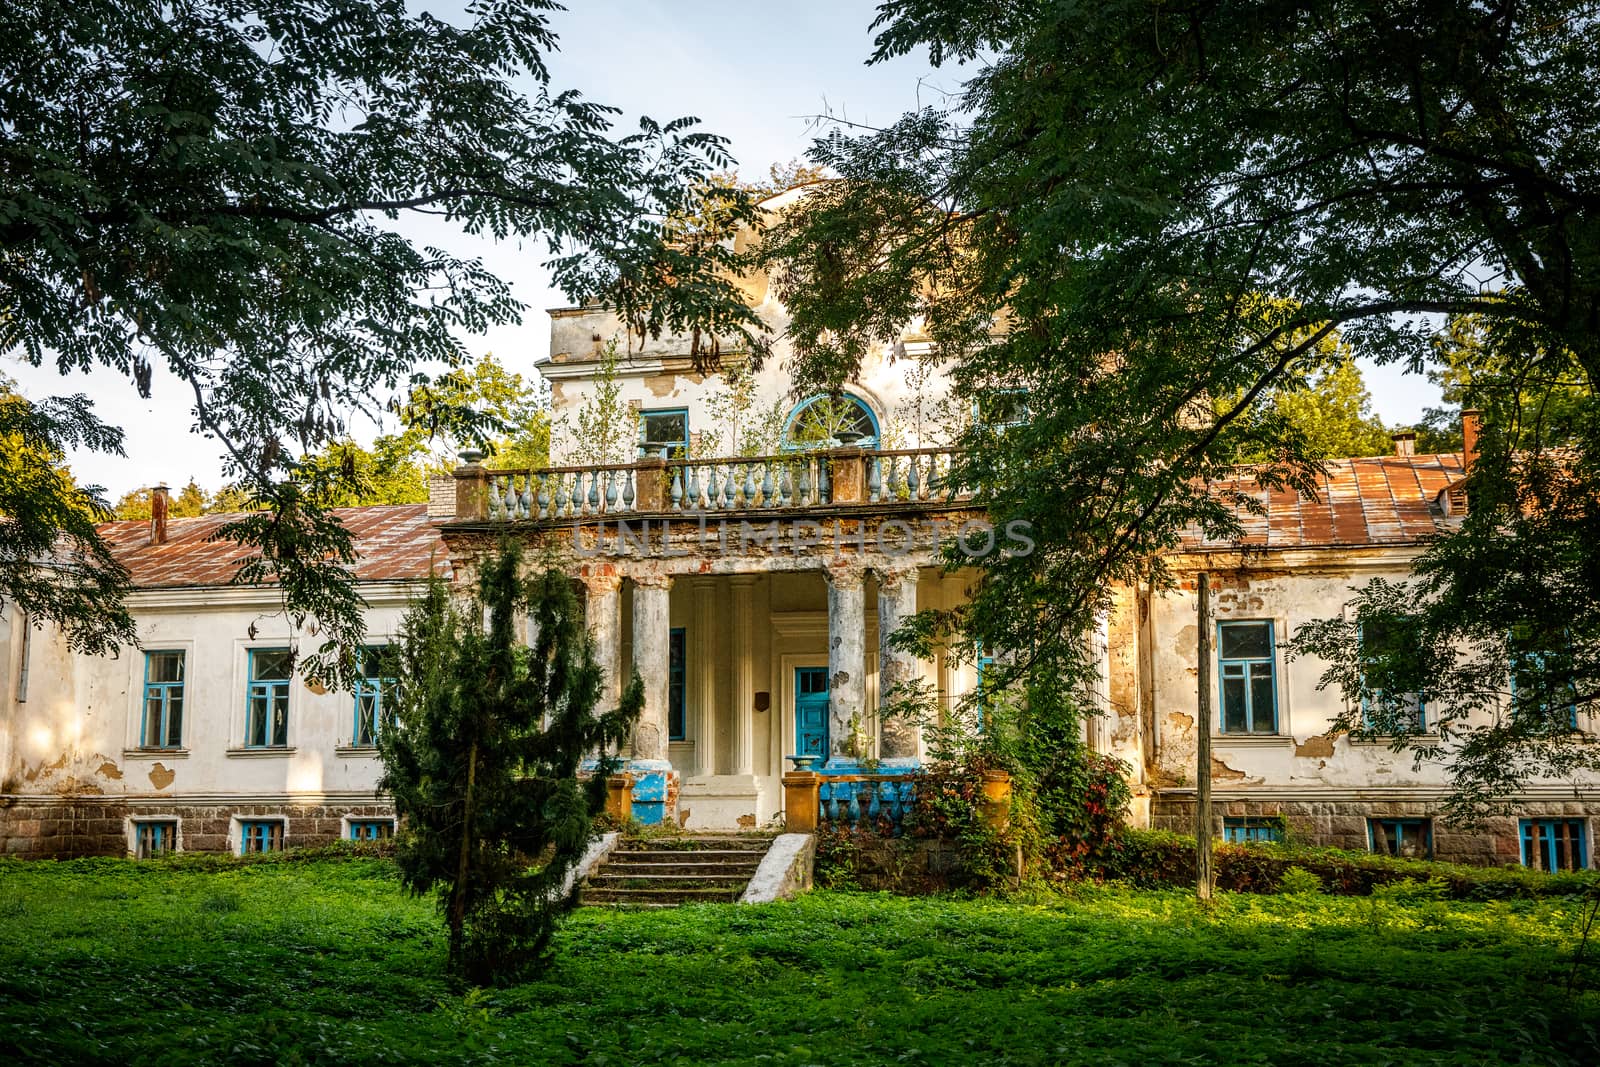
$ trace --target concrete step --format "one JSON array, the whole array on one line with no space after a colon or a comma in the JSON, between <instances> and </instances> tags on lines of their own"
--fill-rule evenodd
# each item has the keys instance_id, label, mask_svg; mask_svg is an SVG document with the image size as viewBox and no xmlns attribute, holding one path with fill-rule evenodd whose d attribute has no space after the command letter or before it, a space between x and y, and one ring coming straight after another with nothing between
<instances>
[{"instance_id":1,"label":"concrete step","mask_svg":"<svg viewBox=\"0 0 1600 1067\"><path fill-rule=\"evenodd\" d=\"M695 875L689 876L658 874L625 874L613 873L607 868L590 877L588 884L595 887L614 888L638 888L717 887L742 889L749 881L749 874L723 875Z\"/></svg>"},{"instance_id":2,"label":"concrete step","mask_svg":"<svg viewBox=\"0 0 1600 1067\"><path fill-rule=\"evenodd\" d=\"M758 863L767 850L687 850L623 849L619 848L611 854L611 861L676 863L681 862L747 862Z\"/></svg>"},{"instance_id":3,"label":"concrete step","mask_svg":"<svg viewBox=\"0 0 1600 1067\"><path fill-rule=\"evenodd\" d=\"M619 842L617 850L634 851L695 851L699 850L765 852L775 838L770 835L761 836L700 834L700 835L667 836L637 839L625 839Z\"/></svg>"},{"instance_id":4,"label":"concrete step","mask_svg":"<svg viewBox=\"0 0 1600 1067\"><path fill-rule=\"evenodd\" d=\"M581 891L580 900L584 905L597 904L640 906L667 906L691 902L731 903L736 901L742 891L741 887L665 888L604 888L589 884Z\"/></svg>"},{"instance_id":5,"label":"concrete step","mask_svg":"<svg viewBox=\"0 0 1600 1067\"><path fill-rule=\"evenodd\" d=\"M679 862L661 861L650 861L638 862L625 858L606 861L596 873L608 875L668 875L686 877L734 875L748 878L752 876L759 865L759 859L746 862L700 861Z\"/></svg>"}]
</instances>

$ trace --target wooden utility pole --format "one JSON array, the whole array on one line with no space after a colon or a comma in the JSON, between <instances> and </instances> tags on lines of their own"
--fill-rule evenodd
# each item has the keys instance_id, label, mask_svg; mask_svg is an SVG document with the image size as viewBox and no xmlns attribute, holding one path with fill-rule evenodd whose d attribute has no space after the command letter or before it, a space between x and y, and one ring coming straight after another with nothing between
<instances>
[{"instance_id":1,"label":"wooden utility pole","mask_svg":"<svg viewBox=\"0 0 1600 1067\"><path fill-rule=\"evenodd\" d=\"M1198 575L1198 693L1195 833L1196 841L1197 898L1203 902L1211 900L1213 887L1212 854L1211 770L1212 763L1210 730L1212 721L1211 694L1212 639L1210 616L1210 595L1208 575L1203 572Z\"/></svg>"}]
</instances>

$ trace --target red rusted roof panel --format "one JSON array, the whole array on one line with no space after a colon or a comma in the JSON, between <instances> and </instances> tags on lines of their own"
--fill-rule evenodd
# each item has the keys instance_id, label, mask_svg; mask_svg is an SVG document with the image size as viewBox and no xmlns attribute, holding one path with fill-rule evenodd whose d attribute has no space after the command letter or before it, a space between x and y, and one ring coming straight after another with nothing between
<instances>
[{"instance_id":1,"label":"red rusted roof panel","mask_svg":"<svg viewBox=\"0 0 1600 1067\"><path fill-rule=\"evenodd\" d=\"M169 520L167 542L151 545L149 521L119 521L102 524L99 529L115 555L129 570L136 588L229 584L240 563L257 555L257 550L212 538L224 525L240 516L224 514ZM335 509L335 513L354 536L357 556L354 572L358 581L401 581L426 579L431 573L450 575L449 559L443 539L429 519L425 503Z\"/></svg>"}]
</instances>

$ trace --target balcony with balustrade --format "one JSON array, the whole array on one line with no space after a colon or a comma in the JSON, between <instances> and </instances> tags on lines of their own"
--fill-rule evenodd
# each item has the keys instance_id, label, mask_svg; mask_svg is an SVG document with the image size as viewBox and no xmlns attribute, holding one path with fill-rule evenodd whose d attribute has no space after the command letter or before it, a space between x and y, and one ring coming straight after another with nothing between
<instances>
[{"instance_id":1,"label":"balcony with balustrade","mask_svg":"<svg viewBox=\"0 0 1600 1067\"><path fill-rule=\"evenodd\" d=\"M680 458L649 457L633 463L550 467L530 470L489 470L470 453L456 473L455 509L449 520L455 524L502 526L506 524L550 525L649 518L666 520L714 515L772 520L827 515L971 508L973 492L952 479L952 449L881 449L839 448L750 457Z\"/></svg>"}]
</instances>

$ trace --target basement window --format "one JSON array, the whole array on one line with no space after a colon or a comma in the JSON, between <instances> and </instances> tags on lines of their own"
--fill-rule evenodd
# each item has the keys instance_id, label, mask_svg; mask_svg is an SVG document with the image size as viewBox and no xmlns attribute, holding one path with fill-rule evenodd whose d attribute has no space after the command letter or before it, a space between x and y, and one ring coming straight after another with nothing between
<instances>
[{"instance_id":1,"label":"basement window","mask_svg":"<svg viewBox=\"0 0 1600 1067\"><path fill-rule=\"evenodd\" d=\"M1583 819L1525 819L1520 822L1521 855L1523 866L1544 871L1580 870L1587 868L1586 825Z\"/></svg>"},{"instance_id":2,"label":"basement window","mask_svg":"<svg viewBox=\"0 0 1600 1067\"><path fill-rule=\"evenodd\" d=\"M1235 843L1266 842L1281 842L1284 836L1282 819L1270 816L1246 816L1224 818L1223 836L1225 841Z\"/></svg>"},{"instance_id":3,"label":"basement window","mask_svg":"<svg viewBox=\"0 0 1600 1067\"><path fill-rule=\"evenodd\" d=\"M1374 818L1368 820L1371 851L1378 854L1408 858L1432 859L1431 819Z\"/></svg>"},{"instance_id":4,"label":"basement window","mask_svg":"<svg viewBox=\"0 0 1600 1067\"><path fill-rule=\"evenodd\" d=\"M148 859L176 850L176 823L171 820L134 822L135 840L135 858L140 859Z\"/></svg>"},{"instance_id":5,"label":"basement window","mask_svg":"<svg viewBox=\"0 0 1600 1067\"><path fill-rule=\"evenodd\" d=\"M240 855L281 851L284 847L285 825L282 820L248 820L240 822Z\"/></svg>"},{"instance_id":6,"label":"basement window","mask_svg":"<svg viewBox=\"0 0 1600 1067\"><path fill-rule=\"evenodd\" d=\"M386 840L394 837L395 823L389 819L364 820L351 819L349 823L348 839L354 841L367 841Z\"/></svg>"}]
</instances>

